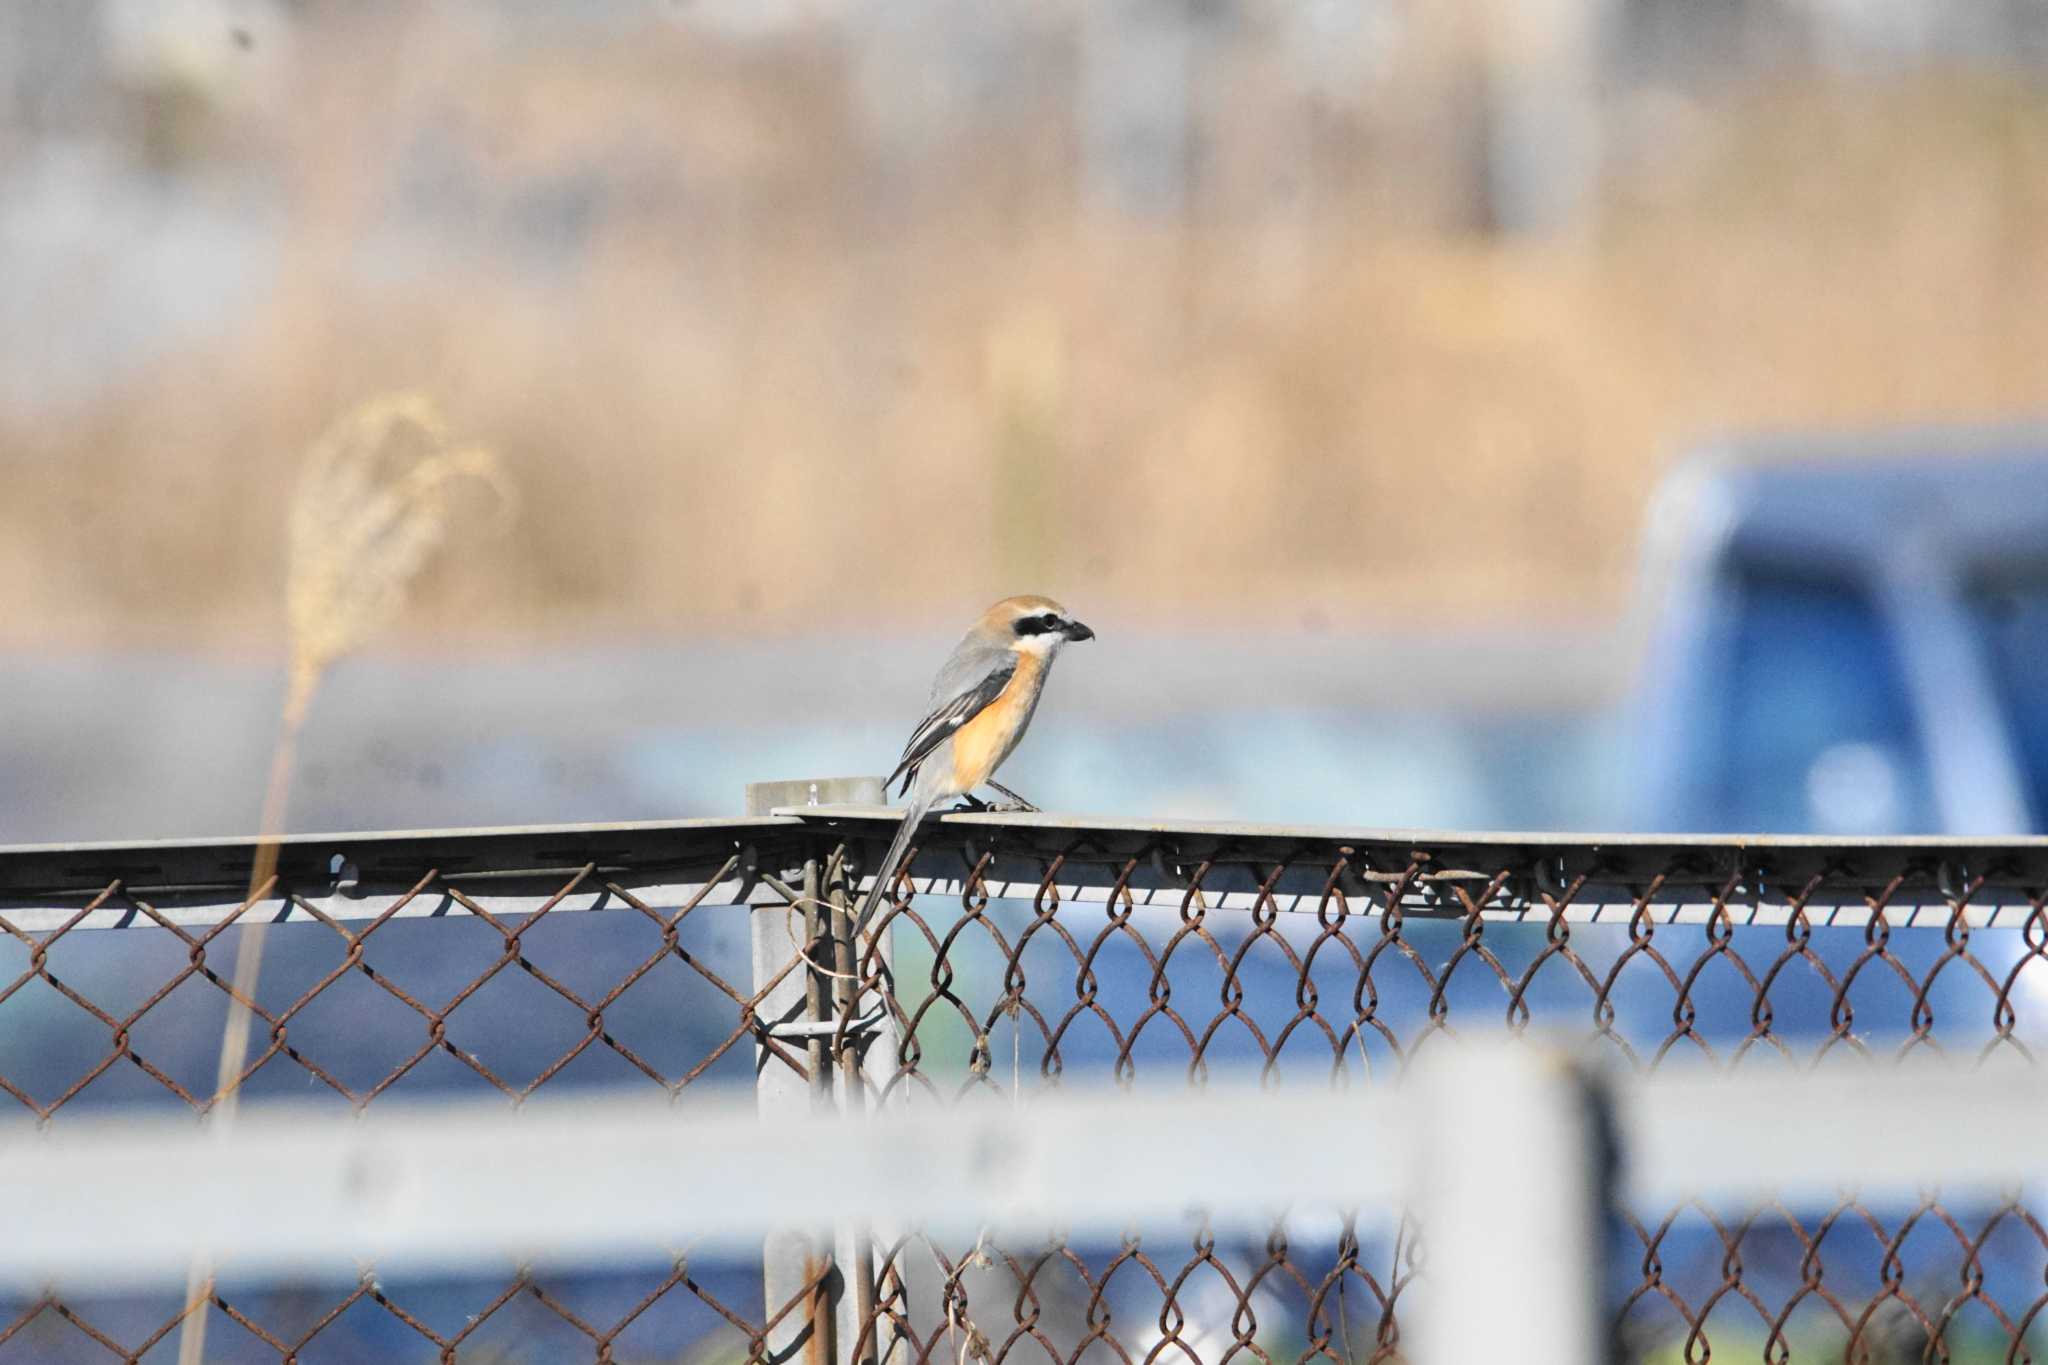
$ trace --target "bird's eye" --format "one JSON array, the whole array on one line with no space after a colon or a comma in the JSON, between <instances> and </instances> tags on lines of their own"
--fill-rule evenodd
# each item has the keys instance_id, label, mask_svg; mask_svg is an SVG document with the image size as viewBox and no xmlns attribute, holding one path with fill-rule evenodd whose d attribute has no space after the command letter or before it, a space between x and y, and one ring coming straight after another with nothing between
<instances>
[{"instance_id":1,"label":"bird's eye","mask_svg":"<svg viewBox=\"0 0 2048 1365\"><path fill-rule=\"evenodd\" d=\"M1013 629L1020 638L1049 632L1058 629L1057 618L1049 613L1022 617L1016 620Z\"/></svg>"}]
</instances>

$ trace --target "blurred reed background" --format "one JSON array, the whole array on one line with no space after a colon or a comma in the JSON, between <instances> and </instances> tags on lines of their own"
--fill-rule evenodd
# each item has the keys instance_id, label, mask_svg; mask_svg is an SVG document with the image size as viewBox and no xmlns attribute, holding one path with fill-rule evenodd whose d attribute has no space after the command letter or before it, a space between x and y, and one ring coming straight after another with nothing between
<instances>
[{"instance_id":1,"label":"blurred reed background","mask_svg":"<svg viewBox=\"0 0 2048 1365\"><path fill-rule=\"evenodd\" d=\"M964 6L939 3L393 4L27 0L0 11L0 573L12 643L275 643L282 635L283 515L301 451L334 414L375 392L421 387L510 468L529 509L513 536L466 543L428 575L405 629L435 639L950 626L971 605L1023 586L1189 629L1601 619L1628 593L1642 503L1671 450L1726 428L1995 419L2037 411L2048 338L2048 92L2032 59L2048 25L2020 3L1350 0Z\"/></svg>"}]
</instances>

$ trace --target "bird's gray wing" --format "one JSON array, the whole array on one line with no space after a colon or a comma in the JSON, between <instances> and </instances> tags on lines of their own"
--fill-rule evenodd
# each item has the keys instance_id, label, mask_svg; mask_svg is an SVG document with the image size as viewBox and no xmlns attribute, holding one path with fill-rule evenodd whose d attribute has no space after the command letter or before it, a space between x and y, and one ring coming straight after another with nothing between
<instances>
[{"instance_id":1,"label":"bird's gray wing","mask_svg":"<svg viewBox=\"0 0 2048 1365\"><path fill-rule=\"evenodd\" d=\"M979 687L990 673L1002 668L1014 667L1014 656L1005 641L990 642L977 632L971 632L961 640L935 676L929 695L930 704L935 708Z\"/></svg>"},{"instance_id":2,"label":"bird's gray wing","mask_svg":"<svg viewBox=\"0 0 2048 1365\"><path fill-rule=\"evenodd\" d=\"M898 765L883 785L885 790L902 777L905 792L917 768L937 747L999 696L1016 670L1015 657L1002 650L1000 661L982 673L977 681L940 702L919 725L906 745Z\"/></svg>"}]
</instances>

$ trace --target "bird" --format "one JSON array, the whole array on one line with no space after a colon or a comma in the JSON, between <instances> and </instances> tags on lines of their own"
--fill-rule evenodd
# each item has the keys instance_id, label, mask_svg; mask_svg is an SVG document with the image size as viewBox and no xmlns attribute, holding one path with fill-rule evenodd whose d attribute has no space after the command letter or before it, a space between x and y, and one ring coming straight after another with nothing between
<instances>
[{"instance_id":1,"label":"bird","mask_svg":"<svg viewBox=\"0 0 2048 1365\"><path fill-rule=\"evenodd\" d=\"M896 873L902 855L925 817L939 801L963 797L972 808L985 808L971 793L983 784L1009 798L1016 809L1036 809L991 778L1020 741L1033 716L1055 658L1067 643L1093 639L1096 633L1051 597L1019 594L992 604L963 636L937 674L931 690L932 709L913 732L894 771L882 784L885 792L900 780L910 802L852 926L856 937Z\"/></svg>"}]
</instances>

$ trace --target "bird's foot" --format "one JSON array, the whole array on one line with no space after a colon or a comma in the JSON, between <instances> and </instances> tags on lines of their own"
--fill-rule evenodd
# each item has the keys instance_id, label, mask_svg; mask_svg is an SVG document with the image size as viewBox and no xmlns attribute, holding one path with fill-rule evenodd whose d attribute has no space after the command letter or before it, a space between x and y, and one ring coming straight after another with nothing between
<instances>
[{"instance_id":1,"label":"bird's foot","mask_svg":"<svg viewBox=\"0 0 2048 1365\"><path fill-rule=\"evenodd\" d=\"M982 813L995 809L989 803L982 801L970 794L961 794L958 803L954 808L954 812L975 813Z\"/></svg>"},{"instance_id":2,"label":"bird's foot","mask_svg":"<svg viewBox=\"0 0 2048 1365\"><path fill-rule=\"evenodd\" d=\"M1013 813L1039 813L1041 809L1006 787L991 781L987 785L1006 799L1002 802L990 804L987 808L992 812Z\"/></svg>"}]
</instances>

